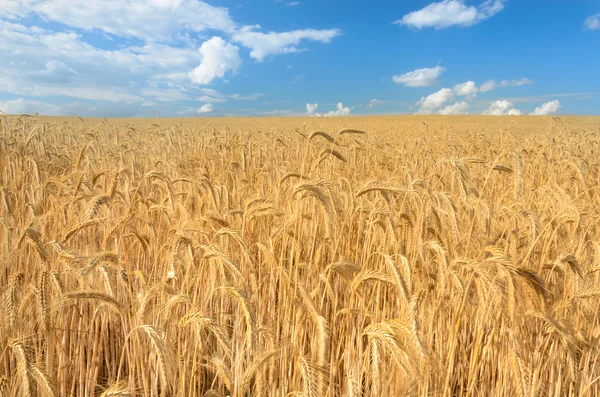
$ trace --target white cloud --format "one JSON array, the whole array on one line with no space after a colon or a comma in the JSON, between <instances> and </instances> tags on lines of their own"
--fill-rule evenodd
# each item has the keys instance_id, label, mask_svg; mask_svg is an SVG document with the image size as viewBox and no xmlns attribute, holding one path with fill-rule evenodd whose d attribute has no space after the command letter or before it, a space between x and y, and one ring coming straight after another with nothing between
<instances>
[{"instance_id":1,"label":"white cloud","mask_svg":"<svg viewBox=\"0 0 600 397\"><path fill-rule=\"evenodd\" d=\"M9 18L25 17L31 14L36 14L47 20L53 21L84 30L96 30L122 37L133 37L149 41L167 41L177 38L179 34L183 30L194 32L200 32L208 30L216 30L230 33L234 31L236 25L231 18L227 9L223 7L216 7L199 0L147 0L79 1L75 4L70 0L7 0L0 2L3 10Z\"/></svg>"},{"instance_id":2,"label":"white cloud","mask_svg":"<svg viewBox=\"0 0 600 397\"><path fill-rule=\"evenodd\" d=\"M55 32L33 26L31 27L0 20L0 91L25 96L69 96L82 99L105 100L116 102L133 101L144 101L139 90L145 88L154 88L167 80L159 76L170 74L173 70L190 69L201 60L200 54L196 50L189 48L176 48L161 44L149 44L110 50L97 48L83 41L82 37L76 33ZM131 84L135 81L142 84Z\"/></svg>"},{"instance_id":3,"label":"white cloud","mask_svg":"<svg viewBox=\"0 0 600 397\"><path fill-rule=\"evenodd\" d=\"M476 82L471 81L467 81L467 82L455 85L453 90L456 95L463 96L473 97L477 94L478 90L478 88L475 83Z\"/></svg>"},{"instance_id":4,"label":"white cloud","mask_svg":"<svg viewBox=\"0 0 600 397\"><path fill-rule=\"evenodd\" d=\"M413 71L400 75L394 75L392 79L396 83L403 84L407 87L428 87L434 85L439 77L445 69L441 66L437 66L433 68L425 68L417 69Z\"/></svg>"},{"instance_id":5,"label":"white cloud","mask_svg":"<svg viewBox=\"0 0 600 397\"><path fill-rule=\"evenodd\" d=\"M536 107L535 109L530 115L540 116L549 115L557 112L561 107L560 102L557 100L553 100L542 104L540 107Z\"/></svg>"},{"instance_id":6,"label":"white cloud","mask_svg":"<svg viewBox=\"0 0 600 397\"><path fill-rule=\"evenodd\" d=\"M197 112L201 114L213 112L213 105L209 103L202 105L201 107L197 109Z\"/></svg>"},{"instance_id":7,"label":"white cloud","mask_svg":"<svg viewBox=\"0 0 600 397\"><path fill-rule=\"evenodd\" d=\"M14 19L19 18L28 14L29 10L28 11L29 6L28 1L14 0L0 0L0 7L2 8L3 16L8 19Z\"/></svg>"},{"instance_id":8,"label":"white cloud","mask_svg":"<svg viewBox=\"0 0 600 397\"><path fill-rule=\"evenodd\" d=\"M522 78L518 80L504 80L500 82L500 86L505 87L512 86L516 86L531 85L532 81L526 78Z\"/></svg>"},{"instance_id":9,"label":"white cloud","mask_svg":"<svg viewBox=\"0 0 600 397\"><path fill-rule=\"evenodd\" d=\"M351 109L343 106L343 105L340 101L336 106L336 110L330 111L324 114L320 113L315 113L315 111L318 107L318 104L306 104L307 114L318 117L327 117L346 116L350 115Z\"/></svg>"},{"instance_id":10,"label":"white cloud","mask_svg":"<svg viewBox=\"0 0 600 397\"><path fill-rule=\"evenodd\" d=\"M490 80L483 83L480 87L480 92L488 92L500 87L521 86L526 85L530 85L533 83L530 79L522 78L518 80L503 80L498 83L494 80Z\"/></svg>"},{"instance_id":11,"label":"white cloud","mask_svg":"<svg viewBox=\"0 0 600 397\"><path fill-rule=\"evenodd\" d=\"M253 93L246 95L238 94L234 94L230 95L230 98L237 100L256 100L264 96L264 94L260 93Z\"/></svg>"},{"instance_id":12,"label":"white cloud","mask_svg":"<svg viewBox=\"0 0 600 397\"><path fill-rule=\"evenodd\" d=\"M294 113L292 110L288 110L285 109L281 110L275 110L258 112L258 114L268 116L287 116L294 115Z\"/></svg>"},{"instance_id":13,"label":"white cloud","mask_svg":"<svg viewBox=\"0 0 600 397\"><path fill-rule=\"evenodd\" d=\"M201 91L204 94L200 96L195 99L201 102L209 102L220 103L227 102L228 100L224 95L217 91L213 89L206 88L202 88Z\"/></svg>"},{"instance_id":14,"label":"white cloud","mask_svg":"<svg viewBox=\"0 0 600 397\"><path fill-rule=\"evenodd\" d=\"M41 97L64 97L121 103L121 107L110 108L110 114L122 114L120 108L138 112L142 104L191 100L198 95L198 86L236 73L242 65L238 47L243 47L231 39L234 34L248 32L233 21L227 9L210 5L201 0L91 0L86 2L65 0L0 0L0 92L22 97L34 102ZM275 33L276 37L286 39L286 35L299 36L301 40L329 41L320 30L307 29L302 31ZM254 100L263 95L256 93L238 93L218 98L202 95L207 103L223 102L227 100ZM283 51L297 49L297 44L287 44ZM168 104L162 107L164 116L169 114ZM43 23L44 28L34 25ZM178 108L171 108L173 114Z\"/></svg>"},{"instance_id":15,"label":"white cloud","mask_svg":"<svg viewBox=\"0 0 600 397\"><path fill-rule=\"evenodd\" d=\"M458 101L451 105L446 107L438 111L439 114L446 115L451 115L464 114L468 113L467 110L469 107L468 103L464 101Z\"/></svg>"},{"instance_id":16,"label":"white cloud","mask_svg":"<svg viewBox=\"0 0 600 397\"><path fill-rule=\"evenodd\" d=\"M494 90L497 86L497 84L494 80L490 80L483 83L480 87L480 91L482 92L486 92Z\"/></svg>"},{"instance_id":17,"label":"white cloud","mask_svg":"<svg viewBox=\"0 0 600 397\"><path fill-rule=\"evenodd\" d=\"M188 95L184 92L179 89L175 88L170 88L162 87L160 88L145 88L140 91L140 94L145 98L151 98L159 102L175 102L189 99L188 98Z\"/></svg>"},{"instance_id":18,"label":"white cloud","mask_svg":"<svg viewBox=\"0 0 600 397\"><path fill-rule=\"evenodd\" d=\"M366 106L367 108L371 108L376 107L382 104L383 102L382 100L374 99L373 99L369 101Z\"/></svg>"},{"instance_id":19,"label":"white cloud","mask_svg":"<svg viewBox=\"0 0 600 397\"><path fill-rule=\"evenodd\" d=\"M491 17L500 12L504 9L504 0L488 0L477 6L467 6L463 0L442 0L444 1L432 3L420 10L412 12L404 16L394 23L401 25L405 25L419 29L429 27L440 29L452 26L459 26L464 27L473 25L483 21Z\"/></svg>"},{"instance_id":20,"label":"white cloud","mask_svg":"<svg viewBox=\"0 0 600 397\"><path fill-rule=\"evenodd\" d=\"M202 58L200 65L190 72L189 76L193 82L202 85L208 84L216 78L223 78L228 72L236 73L238 69L241 65L242 61L239 55L239 48L227 42L218 36L214 36L202 44L199 50Z\"/></svg>"},{"instance_id":21,"label":"white cloud","mask_svg":"<svg viewBox=\"0 0 600 397\"><path fill-rule=\"evenodd\" d=\"M590 30L600 30L600 13L589 16L584 22L584 25L585 29Z\"/></svg>"},{"instance_id":22,"label":"white cloud","mask_svg":"<svg viewBox=\"0 0 600 397\"><path fill-rule=\"evenodd\" d=\"M345 108L341 102L340 101L337 105L336 110L332 111L327 112L329 113L324 114L324 117L349 116L351 112L350 108L346 107Z\"/></svg>"},{"instance_id":23,"label":"white cloud","mask_svg":"<svg viewBox=\"0 0 600 397\"><path fill-rule=\"evenodd\" d=\"M429 114L439 109L446 104L450 102L454 99L454 93L452 89L448 88L443 88L438 91L425 97L422 97L418 103L416 104L420 106L416 114Z\"/></svg>"},{"instance_id":24,"label":"white cloud","mask_svg":"<svg viewBox=\"0 0 600 397\"><path fill-rule=\"evenodd\" d=\"M67 83L73 80L78 74L78 73L63 63L53 60L46 62L45 69L29 73L29 76L36 80L45 82L62 83Z\"/></svg>"},{"instance_id":25,"label":"white cloud","mask_svg":"<svg viewBox=\"0 0 600 397\"><path fill-rule=\"evenodd\" d=\"M0 102L0 110L7 114L31 114L40 113L46 115L52 115L56 114L60 111L60 107L56 105L46 104L39 101L31 100L27 100L23 98L19 98L15 100L7 101Z\"/></svg>"},{"instance_id":26,"label":"white cloud","mask_svg":"<svg viewBox=\"0 0 600 397\"><path fill-rule=\"evenodd\" d=\"M139 103L124 103L104 102L100 104L92 105L80 102L74 102L61 105L36 100L32 100L21 98L13 100L0 102L0 110L7 114L35 114L55 116L77 115L84 117L129 117L133 116L146 117L152 117L156 115L156 110L153 108L144 107ZM149 102L149 106L156 105Z\"/></svg>"},{"instance_id":27,"label":"white cloud","mask_svg":"<svg viewBox=\"0 0 600 397\"><path fill-rule=\"evenodd\" d=\"M229 95L223 94L216 90L208 88L202 88L201 91L202 95L196 98L196 100L203 102L218 103L222 103L226 102L230 99L239 100L257 100L265 95L261 93L253 93L246 95L236 93Z\"/></svg>"},{"instance_id":28,"label":"white cloud","mask_svg":"<svg viewBox=\"0 0 600 397\"><path fill-rule=\"evenodd\" d=\"M341 35L341 31L337 29L320 30L310 29L297 30L286 32L269 32L265 33L257 31L261 26L246 26L236 33L232 35L232 39L251 49L250 56L260 62L269 56L274 55L299 52L303 49L296 47L304 40L314 41L324 43L328 43L334 38Z\"/></svg>"},{"instance_id":29,"label":"white cloud","mask_svg":"<svg viewBox=\"0 0 600 397\"><path fill-rule=\"evenodd\" d=\"M515 109L513 104L511 102L504 100L499 100L492 103L490 107L483 112L484 115L521 115L521 111Z\"/></svg>"}]
</instances>

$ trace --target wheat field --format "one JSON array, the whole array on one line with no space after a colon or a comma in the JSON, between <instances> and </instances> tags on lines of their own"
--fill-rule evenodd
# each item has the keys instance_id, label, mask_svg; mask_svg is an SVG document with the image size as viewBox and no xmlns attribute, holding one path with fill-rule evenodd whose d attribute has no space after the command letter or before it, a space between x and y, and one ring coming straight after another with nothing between
<instances>
[{"instance_id":1,"label":"wheat field","mask_svg":"<svg viewBox=\"0 0 600 397\"><path fill-rule=\"evenodd\" d=\"M600 117L401 117L107 120L21 116L0 118L0 251L1 319L0 396L282 396L600 396Z\"/></svg>"}]
</instances>

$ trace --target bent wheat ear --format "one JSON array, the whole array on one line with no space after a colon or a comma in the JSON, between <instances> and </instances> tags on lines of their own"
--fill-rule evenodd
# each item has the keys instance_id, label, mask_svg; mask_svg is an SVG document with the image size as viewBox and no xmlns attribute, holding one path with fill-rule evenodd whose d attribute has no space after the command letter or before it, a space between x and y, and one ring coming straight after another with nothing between
<instances>
[{"instance_id":1,"label":"bent wheat ear","mask_svg":"<svg viewBox=\"0 0 600 397\"><path fill-rule=\"evenodd\" d=\"M330 148L327 148L322 151L320 156L323 158L327 155L329 154L332 155L340 160L344 162L348 162L347 161L343 155L338 151Z\"/></svg>"},{"instance_id":2,"label":"bent wheat ear","mask_svg":"<svg viewBox=\"0 0 600 397\"><path fill-rule=\"evenodd\" d=\"M352 129L344 129L339 132L339 135L349 134L362 135L366 134L366 132Z\"/></svg>"},{"instance_id":3,"label":"bent wheat ear","mask_svg":"<svg viewBox=\"0 0 600 397\"><path fill-rule=\"evenodd\" d=\"M328 141L328 142L333 143L335 142L335 139L328 134L322 131L315 131L310 135L309 140L311 140L316 137L321 137Z\"/></svg>"},{"instance_id":4,"label":"bent wheat ear","mask_svg":"<svg viewBox=\"0 0 600 397\"><path fill-rule=\"evenodd\" d=\"M12 340L9 344L12 353L15 358L16 364L16 376L18 380L18 387L21 395L26 396L31 396L32 392L31 369L31 365L24 348L21 342Z\"/></svg>"},{"instance_id":5,"label":"bent wheat ear","mask_svg":"<svg viewBox=\"0 0 600 397\"><path fill-rule=\"evenodd\" d=\"M25 238L27 238L32 242L39 256L44 262L48 262L48 254L42 241L41 233L36 230L32 228L27 228L24 232L18 244L19 247Z\"/></svg>"}]
</instances>

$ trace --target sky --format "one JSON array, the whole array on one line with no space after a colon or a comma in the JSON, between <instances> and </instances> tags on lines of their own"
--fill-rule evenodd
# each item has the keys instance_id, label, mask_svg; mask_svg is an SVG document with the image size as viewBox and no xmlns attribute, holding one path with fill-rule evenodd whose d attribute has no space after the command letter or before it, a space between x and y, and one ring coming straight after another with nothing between
<instances>
[{"instance_id":1,"label":"sky","mask_svg":"<svg viewBox=\"0 0 600 397\"><path fill-rule=\"evenodd\" d=\"M20 113L93 117L156 117L160 111L161 117L277 116L308 115L318 117L389 114L583 115L600 115L600 0L445 0L437 1L257 0L0 0L0 110L11 115Z\"/></svg>"}]
</instances>

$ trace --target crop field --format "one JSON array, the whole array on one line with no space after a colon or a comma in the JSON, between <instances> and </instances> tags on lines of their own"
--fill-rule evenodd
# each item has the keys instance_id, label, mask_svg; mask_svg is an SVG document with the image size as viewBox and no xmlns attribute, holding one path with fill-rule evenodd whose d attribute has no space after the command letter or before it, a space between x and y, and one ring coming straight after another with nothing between
<instances>
[{"instance_id":1,"label":"crop field","mask_svg":"<svg viewBox=\"0 0 600 397\"><path fill-rule=\"evenodd\" d=\"M600 396L600 117L560 117L411 116L401 117L195 119L84 119L1 115L0 120L0 396L199 396L216 397L279 396L283 397L390 396Z\"/></svg>"}]
</instances>

